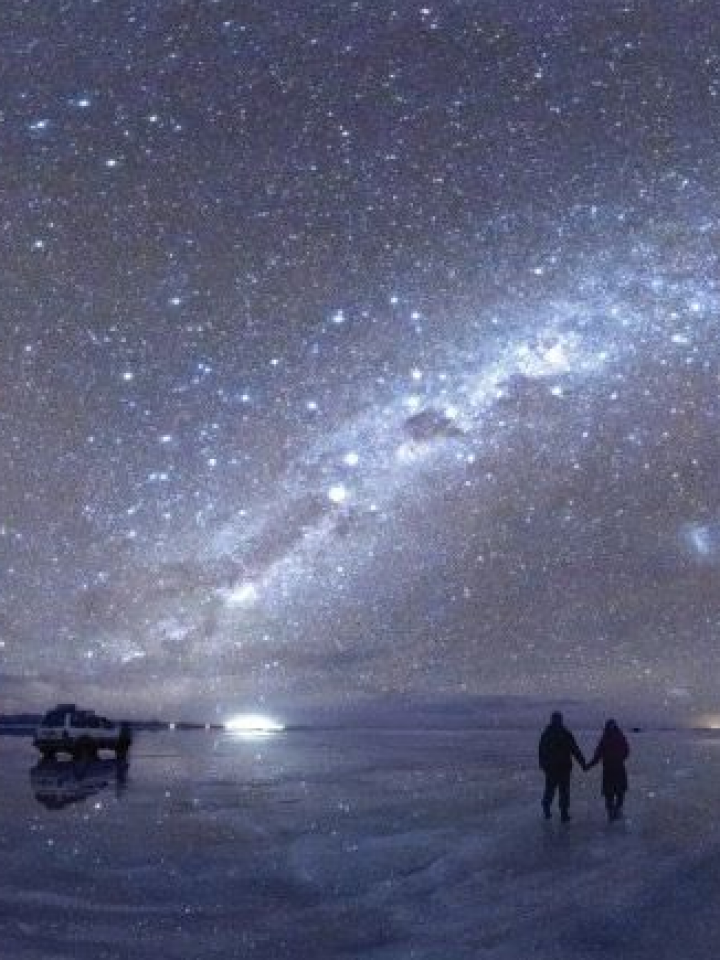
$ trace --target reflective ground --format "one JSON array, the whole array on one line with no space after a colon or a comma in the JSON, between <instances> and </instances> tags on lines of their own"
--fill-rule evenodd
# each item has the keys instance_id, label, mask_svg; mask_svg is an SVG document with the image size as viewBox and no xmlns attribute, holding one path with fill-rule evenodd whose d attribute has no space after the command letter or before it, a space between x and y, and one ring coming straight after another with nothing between
<instances>
[{"instance_id":1,"label":"reflective ground","mask_svg":"<svg viewBox=\"0 0 720 960\"><path fill-rule=\"evenodd\" d=\"M3 760L3 825L0 835L0 958L4 960L208 958L371 958L375 960L463 960L473 958L693 958L716 957L720 939L720 740L687 733L638 734L632 739L631 786L624 823L607 826L599 793L599 772L574 776L573 822L567 827L540 820L535 731L461 732L318 731L285 733L256 740L202 732L140 735L126 768L113 763L40 765L28 739L0 737ZM577 736L588 751L595 741L595 730Z\"/></svg>"}]
</instances>

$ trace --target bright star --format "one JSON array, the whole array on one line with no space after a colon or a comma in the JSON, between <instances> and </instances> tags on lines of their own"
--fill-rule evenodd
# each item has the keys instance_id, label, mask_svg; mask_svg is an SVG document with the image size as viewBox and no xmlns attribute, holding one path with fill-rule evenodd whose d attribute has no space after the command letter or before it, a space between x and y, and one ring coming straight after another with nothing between
<instances>
[{"instance_id":1,"label":"bright star","mask_svg":"<svg viewBox=\"0 0 720 960\"><path fill-rule=\"evenodd\" d=\"M348 497L348 490L343 484L338 484L330 487L328 493L328 497L331 502L338 505L344 503Z\"/></svg>"}]
</instances>

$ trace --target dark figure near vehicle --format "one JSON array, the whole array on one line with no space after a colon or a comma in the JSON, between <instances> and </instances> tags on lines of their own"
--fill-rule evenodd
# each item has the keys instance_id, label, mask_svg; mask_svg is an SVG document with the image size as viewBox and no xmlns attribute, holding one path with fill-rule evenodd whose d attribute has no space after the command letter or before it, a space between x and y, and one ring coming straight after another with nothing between
<instances>
[{"instance_id":1,"label":"dark figure near vehicle","mask_svg":"<svg viewBox=\"0 0 720 960\"><path fill-rule=\"evenodd\" d=\"M572 733L564 726L562 714L555 711L551 717L551 722L542 733L539 744L539 765L545 776L545 788L542 802L542 806L546 820L551 818L551 808L556 791L558 792L561 819L564 823L570 820L569 810L570 802L570 782L573 758L582 769L586 769L586 763Z\"/></svg>"},{"instance_id":2,"label":"dark figure near vehicle","mask_svg":"<svg viewBox=\"0 0 720 960\"><path fill-rule=\"evenodd\" d=\"M131 744L133 743L132 730L130 726L127 722L123 721L120 727L120 732L117 740L116 753L116 757L119 762L124 762L127 758Z\"/></svg>"},{"instance_id":3,"label":"dark figure near vehicle","mask_svg":"<svg viewBox=\"0 0 720 960\"><path fill-rule=\"evenodd\" d=\"M592 759L588 765L588 769L602 762L602 794L605 801L609 821L619 820L628 783L625 762L629 755L629 748L626 738L615 720L610 719L606 722L605 727Z\"/></svg>"}]
</instances>

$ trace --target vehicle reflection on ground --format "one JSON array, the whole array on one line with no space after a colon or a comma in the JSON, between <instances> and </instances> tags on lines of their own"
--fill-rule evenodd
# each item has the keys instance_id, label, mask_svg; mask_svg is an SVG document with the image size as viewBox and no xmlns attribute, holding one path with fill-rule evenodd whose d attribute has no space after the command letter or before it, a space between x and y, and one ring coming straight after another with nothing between
<instances>
[{"instance_id":1,"label":"vehicle reflection on ground","mask_svg":"<svg viewBox=\"0 0 720 960\"><path fill-rule=\"evenodd\" d=\"M127 761L111 759L69 760L43 759L30 769L30 783L36 800L48 809L55 810L62 809L72 804L82 802L92 796L110 788L114 788L116 796L121 796L126 786L129 765Z\"/></svg>"}]
</instances>

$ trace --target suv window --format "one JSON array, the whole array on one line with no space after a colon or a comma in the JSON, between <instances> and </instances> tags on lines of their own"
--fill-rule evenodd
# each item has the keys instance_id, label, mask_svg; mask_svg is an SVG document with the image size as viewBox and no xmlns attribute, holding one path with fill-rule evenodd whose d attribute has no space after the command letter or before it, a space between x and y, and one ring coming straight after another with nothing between
<instances>
[{"instance_id":1,"label":"suv window","mask_svg":"<svg viewBox=\"0 0 720 960\"><path fill-rule=\"evenodd\" d=\"M42 725L52 727L63 726L65 721L65 712L55 710L47 713L43 718Z\"/></svg>"}]
</instances>

